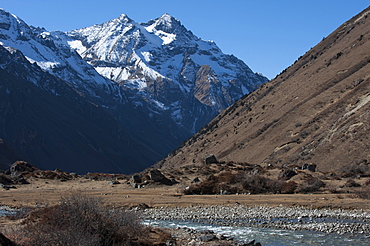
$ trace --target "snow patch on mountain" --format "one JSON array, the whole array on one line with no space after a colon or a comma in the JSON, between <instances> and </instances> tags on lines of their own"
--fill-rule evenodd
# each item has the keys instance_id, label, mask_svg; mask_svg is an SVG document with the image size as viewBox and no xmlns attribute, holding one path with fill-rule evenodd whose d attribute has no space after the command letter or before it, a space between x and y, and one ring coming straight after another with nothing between
<instances>
[{"instance_id":1,"label":"snow patch on mountain","mask_svg":"<svg viewBox=\"0 0 370 246\"><path fill-rule=\"evenodd\" d=\"M67 41L68 45L73 49L74 49L79 53L83 53L86 49L86 48L82 43L80 40L70 40L72 41Z\"/></svg>"}]
</instances>

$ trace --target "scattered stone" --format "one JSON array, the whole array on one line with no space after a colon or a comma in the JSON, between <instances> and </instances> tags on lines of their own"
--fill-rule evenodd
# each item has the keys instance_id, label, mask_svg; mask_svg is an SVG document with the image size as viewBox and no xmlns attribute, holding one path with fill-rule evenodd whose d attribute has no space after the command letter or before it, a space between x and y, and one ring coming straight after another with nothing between
<instances>
[{"instance_id":1,"label":"scattered stone","mask_svg":"<svg viewBox=\"0 0 370 246\"><path fill-rule=\"evenodd\" d=\"M220 195L228 195L231 193L229 191L225 190L220 190Z\"/></svg>"},{"instance_id":2,"label":"scattered stone","mask_svg":"<svg viewBox=\"0 0 370 246\"><path fill-rule=\"evenodd\" d=\"M252 246L255 245L255 240L253 240L249 242L243 245L247 246L251 246L250 245Z\"/></svg>"},{"instance_id":3,"label":"scattered stone","mask_svg":"<svg viewBox=\"0 0 370 246\"><path fill-rule=\"evenodd\" d=\"M254 207L239 205L229 206L214 205L210 206L177 207L173 208L167 207L152 208L141 211L144 218L154 220L174 220L191 221L197 223L211 224L225 226L245 226L266 227L287 230L306 230L317 231L325 233L332 233L343 234L348 233L353 234L357 233L362 234L370 234L370 211L356 210L329 209L331 208L320 209L301 207L285 207L281 206L273 207L260 205ZM256 241L254 245L259 245ZM214 234L206 234L216 236Z\"/></svg>"},{"instance_id":4,"label":"scattered stone","mask_svg":"<svg viewBox=\"0 0 370 246\"><path fill-rule=\"evenodd\" d=\"M111 185L115 185L120 184L120 182L115 180L116 181L111 181L107 184Z\"/></svg>"},{"instance_id":5,"label":"scattered stone","mask_svg":"<svg viewBox=\"0 0 370 246\"><path fill-rule=\"evenodd\" d=\"M200 235L199 240L203 242L207 242L212 241L216 239L216 236L214 235L204 235L202 236L201 237Z\"/></svg>"},{"instance_id":6,"label":"scattered stone","mask_svg":"<svg viewBox=\"0 0 370 246\"><path fill-rule=\"evenodd\" d=\"M14 189L18 189L14 186L0 184L0 187L5 190Z\"/></svg>"},{"instance_id":7,"label":"scattered stone","mask_svg":"<svg viewBox=\"0 0 370 246\"><path fill-rule=\"evenodd\" d=\"M145 203L141 203L139 204L130 206L131 211L132 210L136 210L135 211L148 209L151 207Z\"/></svg>"},{"instance_id":8,"label":"scattered stone","mask_svg":"<svg viewBox=\"0 0 370 246\"><path fill-rule=\"evenodd\" d=\"M206 229L204 230L200 230L199 233L204 234L214 234L214 231Z\"/></svg>"}]
</instances>

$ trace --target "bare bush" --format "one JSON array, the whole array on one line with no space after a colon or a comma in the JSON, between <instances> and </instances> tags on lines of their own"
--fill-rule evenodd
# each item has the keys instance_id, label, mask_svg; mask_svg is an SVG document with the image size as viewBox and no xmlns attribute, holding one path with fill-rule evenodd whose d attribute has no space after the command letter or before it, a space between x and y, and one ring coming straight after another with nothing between
<instances>
[{"instance_id":1,"label":"bare bush","mask_svg":"<svg viewBox=\"0 0 370 246\"><path fill-rule=\"evenodd\" d=\"M369 171L369 167L368 166L367 161L363 163L358 163L345 166L344 166L338 171L341 176L345 178L350 177L355 177L359 175L363 175Z\"/></svg>"},{"instance_id":2,"label":"bare bush","mask_svg":"<svg viewBox=\"0 0 370 246\"><path fill-rule=\"evenodd\" d=\"M218 181L217 177L213 175L210 175L207 179L199 183L192 185L187 189L184 192L185 195L200 194L216 194L220 192L218 191L216 186Z\"/></svg>"},{"instance_id":3,"label":"bare bush","mask_svg":"<svg viewBox=\"0 0 370 246\"><path fill-rule=\"evenodd\" d=\"M363 190L361 191L356 191L355 194L358 198L365 199L370 199L370 190Z\"/></svg>"},{"instance_id":4,"label":"bare bush","mask_svg":"<svg viewBox=\"0 0 370 246\"><path fill-rule=\"evenodd\" d=\"M290 181L286 182L283 182L281 188L281 193L284 194L294 194L295 191L297 187L297 183L294 181Z\"/></svg>"},{"instance_id":5,"label":"bare bush","mask_svg":"<svg viewBox=\"0 0 370 246\"><path fill-rule=\"evenodd\" d=\"M295 192L298 193L308 193L318 191L320 188L325 186L325 183L319 179L317 178L313 178L306 180L298 186Z\"/></svg>"},{"instance_id":6,"label":"bare bush","mask_svg":"<svg viewBox=\"0 0 370 246\"><path fill-rule=\"evenodd\" d=\"M256 175L247 175L244 180L242 184L244 190L252 194L267 193L280 193L281 191L282 185L282 181L270 179L262 176Z\"/></svg>"},{"instance_id":7,"label":"bare bush","mask_svg":"<svg viewBox=\"0 0 370 246\"><path fill-rule=\"evenodd\" d=\"M294 193L295 188L297 186L295 182L287 182L279 180L271 179L263 176L257 175L247 175L245 172L241 171L234 173L228 171L220 173L219 175L210 175L207 179L202 182L192 185L184 191L184 195L199 194L224 194L247 193L255 194L266 193Z\"/></svg>"},{"instance_id":8,"label":"bare bush","mask_svg":"<svg viewBox=\"0 0 370 246\"><path fill-rule=\"evenodd\" d=\"M128 211L119 211L109 210L103 207L102 200L97 198L77 193L62 198L60 204L56 206L44 208L31 213L25 223L22 229L23 238L19 243L32 246L47 245L66 245L64 246L73 245L132 245L132 241L147 234L145 232L146 228L141 224L137 215Z\"/></svg>"}]
</instances>

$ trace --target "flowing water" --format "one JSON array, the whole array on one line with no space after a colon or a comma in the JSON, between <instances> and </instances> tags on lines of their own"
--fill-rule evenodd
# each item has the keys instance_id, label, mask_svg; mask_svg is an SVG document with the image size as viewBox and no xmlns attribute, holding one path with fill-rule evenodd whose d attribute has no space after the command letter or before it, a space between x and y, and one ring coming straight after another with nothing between
<instances>
[{"instance_id":1,"label":"flowing water","mask_svg":"<svg viewBox=\"0 0 370 246\"><path fill-rule=\"evenodd\" d=\"M369 235L358 234L356 235L341 235L333 233L329 234L311 231L298 231L274 229L270 228L246 227L241 227L223 226L211 225L182 221L145 220L145 224L153 226L172 228L188 228L196 230L212 230L215 234L219 234L234 238L236 241L243 242L248 242L254 239L256 242L260 242L263 246L270 245L270 246L301 245L313 246L316 245L361 245L370 245L370 239Z\"/></svg>"},{"instance_id":2,"label":"flowing water","mask_svg":"<svg viewBox=\"0 0 370 246\"><path fill-rule=\"evenodd\" d=\"M0 206L0 216L5 216L14 214L17 212L13 209L9 209L11 208L7 207Z\"/></svg>"}]
</instances>

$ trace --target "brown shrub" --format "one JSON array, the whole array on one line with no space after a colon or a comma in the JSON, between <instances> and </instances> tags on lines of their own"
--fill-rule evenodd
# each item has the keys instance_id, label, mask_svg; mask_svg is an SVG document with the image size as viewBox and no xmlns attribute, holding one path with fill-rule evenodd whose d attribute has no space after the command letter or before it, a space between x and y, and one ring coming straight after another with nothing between
<instances>
[{"instance_id":1,"label":"brown shrub","mask_svg":"<svg viewBox=\"0 0 370 246\"><path fill-rule=\"evenodd\" d=\"M370 199L370 190L364 190L362 191L356 191L355 194L358 198L365 199Z\"/></svg>"},{"instance_id":2,"label":"brown shrub","mask_svg":"<svg viewBox=\"0 0 370 246\"><path fill-rule=\"evenodd\" d=\"M343 177L345 178L350 177L355 177L359 175L363 175L369 171L369 169L367 163L367 162L363 163L359 163L348 165L343 167L338 171L342 178Z\"/></svg>"},{"instance_id":3,"label":"brown shrub","mask_svg":"<svg viewBox=\"0 0 370 246\"><path fill-rule=\"evenodd\" d=\"M267 193L280 193L282 188L282 181L270 179L262 176L256 175L247 175L244 180L242 184L244 190L252 194Z\"/></svg>"},{"instance_id":4,"label":"brown shrub","mask_svg":"<svg viewBox=\"0 0 370 246\"><path fill-rule=\"evenodd\" d=\"M206 179L199 183L194 184L184 190L184 195L201 194L224 194L247 193L255 194L264 193L293 193L297 186L297 184L292 181L288 182L277 180L272 179L258 175L246 175L245 171L241 171L234 173L229 171L225 171L227 172L222 172L218 175L211 175Z\"/></svg>"},{"instance_id":5,"label":"brown shrub","mask_svg":"<svg viewBox=\"0 0 370 246\"><path fill-rule=\"evenodd\" d=\"M325 183L319 179L317 178L314 178L306 180L298 186L295 192L298 193L308 193L318 191L320 188L325 186Z\"/></svg>"},{"instance_id":6,"label":"brown shrub","mask_svg":"<svg viewBox=\"0 0 370 246\"><path fill-rule=\"evenodd\" d=\"M207 179L199 183L192 185L187 189L184 190L184 194L186 195L199 194L215 194L219 193L218 187L216 187L217 183L218 180L216 176L212 175L210 175Z\"/></svg>"},{"instance_id":7,"label":"brown shrub","mask_svg":"<svg viewBox=\"0 0 370 246\"><path fill-rule=\"evenodd\" d=\"M290 181L286 182L283 182L281 188L281 193L284 194L294 194L295 191L297 187L297 183L294 181Z\"/></svg>"},{"instance_id":8,"label":"brown shrub","mask_svg":"<svg viewBox=\"0 0 370 246\"><path fill-rule=\"evenodd\" d=\"M147 235L145 227L141 224L136 214L131 212L108 210L104 208L101 199L90 197L83 194L74 193L61 199L60 205L45 208L32 212L22 228L22 240L18 239L18 243L29 245L98 245L132 245L132 241L143 235Z\"/></svg>"}]
</instances>

